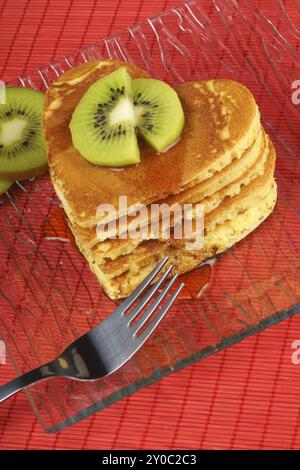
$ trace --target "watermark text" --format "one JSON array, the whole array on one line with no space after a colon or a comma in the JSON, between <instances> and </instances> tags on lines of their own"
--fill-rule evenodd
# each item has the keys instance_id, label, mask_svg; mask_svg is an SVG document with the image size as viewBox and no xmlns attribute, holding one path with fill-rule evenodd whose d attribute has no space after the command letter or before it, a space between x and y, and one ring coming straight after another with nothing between
<instances>
[{"instance_id":1,"label":"watermark text","mask_svg":"<svg viewBox=\"0 0 300 470\"><path fill-rule=\"evenodd\" d=\"M6 364L6 349L5 342L1 340L0 341L0 365L2 364Z\"/></svg>"},{"instance_id":2,"label":"watermark text","mask_svg":"<svg viewBox=\"0 0 300 470\"><path fill-rule=\"evenodd\" d=\"M175 240L184 240L186 250L198 250L203 247L204 239L204 205L200 204L185 204L181 205L177 203L170 205L163 203L154 203L147 206L141 204L134 206L128 206L127 196L120 196L119 199L118 209L112 204L101 204L97 209L97 216L101 220L97 225L96 231L98 240L103 241L107 239L121 239L146 240L151 239L170 240L171 238Z\"/></svg>"},{"instance_id":3,"label":"watermark text","mask_svg":"<svg viewBox=\"0 0 300 470\"><path fill-rule=\"evenodd\" d=\"M0 106L2 103L2 105L6 104L6 87L5 82L0 80Z\"/></svg>"},{"instance_id":4,"label":"watermark text","mask_svg":"<svg viewBox=\"0 0 300 470\"><path fill-rule=\"evenodd\" d=\"M293 85L291 87L293 91L291 96L292 102L295 105L299 105L300 103L300 80L296 80L291 84Z\"/></svg>"}]
</instances>

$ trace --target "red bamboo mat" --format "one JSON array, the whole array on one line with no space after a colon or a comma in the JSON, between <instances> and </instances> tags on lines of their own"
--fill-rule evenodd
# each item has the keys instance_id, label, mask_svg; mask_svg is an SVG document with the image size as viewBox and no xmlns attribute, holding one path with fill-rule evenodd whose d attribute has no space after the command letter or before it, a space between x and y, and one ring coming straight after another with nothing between
<instances>
[{"instance_id":1,"label":"red bamboo mat","mask_svg":"<svg viewBox=\"0 0 300 470\"><path fill-rule=\"evenodd\" d=\"M208 358L140 391L97 414L55 435L46 435L36 420L26 396L22 393L0 406L0 449L204 449L298 449L300 445L299 417L300 367L292 364L292 343L300 337L300 316L296 316L214 356ZM104 0L0 0L0 79L8 80L22 73L25 69L49 62L53 58L76 50L128 25L135 23L140 19L180 4L182 0ZM0 365L0 384L10 380L15 374L11 364ZM202 0L208 11L212 1ZM272 0L263 3L272 5Z\"/></svg>"}]
</instances>

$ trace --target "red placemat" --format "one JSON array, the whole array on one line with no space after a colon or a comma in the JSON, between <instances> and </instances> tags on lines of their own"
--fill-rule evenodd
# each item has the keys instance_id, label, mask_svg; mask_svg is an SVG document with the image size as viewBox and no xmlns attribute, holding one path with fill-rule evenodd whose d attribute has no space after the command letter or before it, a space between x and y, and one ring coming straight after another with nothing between
<instances>
[{"instance_id":1,"label":"red placemat","mask_svg":"<svg viewBox=\"0 0 300 470\"><path fill-rule=\"evenodd\" d=\"M299 411L300 367L292 363L292 343L300 337L300 317L296 316L223 352L204 360L145 389L72 427L54 435L46 435L35 418L25 395L21 394L0 406L0 449L138 449L142 448L167 449L240 449L249 448L272 449L276 448L299 449ZM5 0L0 2L0 78L8 80L22 73L25 69L45 63L57 56L74 51L142 18L179 4L181 0L126 1L68 0ZM15 375L10 363L0 366L0 385ZM212 1L202 1L208 12ZM263 4L272 4L272 0Z\"/></svg>"}]
</instances>

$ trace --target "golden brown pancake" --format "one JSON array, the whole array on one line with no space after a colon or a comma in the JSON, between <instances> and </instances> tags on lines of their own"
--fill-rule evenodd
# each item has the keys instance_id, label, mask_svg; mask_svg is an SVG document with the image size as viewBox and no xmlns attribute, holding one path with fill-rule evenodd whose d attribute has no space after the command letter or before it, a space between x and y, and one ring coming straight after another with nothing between
<instances>
[{"instance_id":1,"label":"golden brown pancake","mask_svg":"<svg viewBox=\"0 0 300 470\"><path fill-rule=\"evenodd\" d=\"M238 199L233 197L240 193L242 187L250 185L251 182L257 179L256 183L249 190L245 191L239 199L240 204L250 192L250 197L255 195L256 191L263 190L266 182L273 177L273 169L275 157L274 152L269 153L270 139L268 137L266 145L264 144L260 158L251 165L242 176L233 182L211 196L202 198L206 192L199 188L193 195L193 200L187 201L204 205L205 221L205 226L210 226L214 223L218 223L220 218L226 217L226 212L234 209ZM88 253L91 249L96 260L99 264L103 263L106 259L114 259L118 257L132 252L143 240L123 239L109 239L101 242L97 237L96 228L83 228L74 224L70 224L80 250ZM149 226L148 236L142 239L147 239L151 238L151 231ZM225 176L220 176L220 180L226 180ZM198 185L201 186L207 182L203 182ZM181 200L181 204L187 202ZM171 226L173 226L173 222L171 219ZM197 190L197 185L193 189ZM165 200L169 201L170 197ZM174 203L173 198L171 203ZM220 204L224 201L223 205Z\"/></svg>"},{"instance_id":2,"label":"golden brown pancake","mask_svg":"<svg viewBox=\"0 0 300 470\"><path fill-rule=\"evenodd\" d=\"M267 195L273 184L273 176L275 161L275 154L273 146L271 145L266 167L266 172L262 175L256 178L251 185L245 186L244 190L232 197L226 197L218 208L206 215L204 221L206 233L213 232L217 225L221 225L229 220L235 219L238 215L257 203ZM125 269L122 265L123 261L126 267L131 264L130 255L122 257L118 257L114 262L108 263L103 268L107 275L107 265L112 273ZM187 240L175 240L171 233L170 239L164 243L169 245L183 247ZM135 260L143 258L143 243L133 251L133 257ZM158 252L161 248L161 243L155 240L156 244L150 244L157 247ZM97 246L95 246L91 255L93 259L97 260L95 253ZM205 205L205 200L201 202ZM148 246L145 242L144 246Z\"/></svg>"},{"instance_id":3,"label":"golden brown pancake","mask_svg":"<svg viewBox=\"0 0 300 470\"><path fill-rule=\"evenodd\" d=\"M94 81L121 66L126 66L132 77L148 76L145 72L131 65L113 61L87 63L71 70L62 76L49 88L46 98L43 123L45 137L47 142L49 163L52 180L57 193L70 220L83 227L94 226L100 219L96 214L98 204L109 203L118 208L120 195L126 195L128 199L128 206L150 203L193 186L221 170L233 160L240 157L254 142L260 127L259 112L251 92L240 83L229 80L214 80L203 82L196 82L179 85L177 89L185 115L185 126L180 141L165 153L157 154L146 145L141 147L141 163L136 166L125 167L121 172L93 165L84 159L73 146L69 127L69 123L73 112L84 93Z\"/></svg>"},{"instance_id":4,"label":"golden brown pancake","mask_svg":"<svg viewBox=\"0 0 300 470\"><path fill-rule=\"evenodd\" d=\"M124 283L136 288L140 280L140 274L154 266L157 261L165 256L169 256L175 267L175 272L183 273L189 270L192 262L196 263L194 267L208 257L225 251L251 231L251 225L255 228L268 214L273 208L276 197L276 185L273 177L275 162L275 150L270 141L268 156L264 173L256 178L251 184L246 186L235 196L225 198L217 209L208 214L205 218L205 228L204 247L199 250L190 252L186 248L186 240L176 240L171 237L168 241L150 240L141 242L138 246L134 246L130 253L119 256L112 260L103 257L103 254L97 251L97 246L92 249L81 249L90 264L90 268L94 271L110 297L117 298L124 295ZM260 207L258 220L253 216ZM236 227L232 236L228 236L232 227ZM128 240L129 243L136 243L136 240ZM176 258L183 262L175 262ZM268 204L261 204L266 200ZM247 219L244 216L248 213ZM248 212L251 207L252 211Z\"/></svg>"},{"instance_id":5,"label":"golden brown pancake","mask_svg":"<svg viewBox=\"0 0 300 470\"><path fill-rule=\"evenodd\" d=\"M147 77L146 72L132 65L112 61L98 62L83 65L66 73L53 84L47 93L44 115L44 131L47 142L50 171L53 183L67 215L78 246L108 295L114 299L126 296L138 285L153 268L159 259L169 255L169 263L174 264L174 272L183 273L192 269L209 257L227 250L257 227L272 212L276 199L276 184L274 180L275 152L274 146L261 127L258 108L249 90L239 83L229 80L214 80L178 85L177 90L185 115L185 127L179 142L163 154L155 154L146 144L141 144L141 161L139 165L114 170L93 165L85 160L72 145L69 123L73 112L81 98L91 84L101 77L125 65L132 77ZM166 241L161 233L153 235L150 230L139 239L110 239L111 232L104 241L99 241L96 234L96 224L102 220L96 213L99 204L112 204L118 209L119 196L128 196L128 206L137 208L142 204L147 205L149 214L151 204L193 204L194 215L196 204L203 204L205 234L203 247L191 250L187 248L187 239L177 240L172 232ZM129 222L137 221L137 215L129 215ZM117 220L116 233L122 233L122 228ZM115 219L125 214L118 212ZM172 219L171 226L179 222ZM146 218L143 223L148 226Z\"/></svg>"},{"instance_id":6,"label":"golden brown pancake","mask_svg":"<svg viewBox=\"0 0 300 470\"><path fill-rule=\"evenodd\" d=\"M128 296L132 291L151 271L159 260L165 256L169 256L168 263L174 266L173 272L181 274L190 271L207 259L225 251L244 238L266 219L273 209L276 201L277 194L275 180L267 196L232 220L226 222L218 226L216 230L210 233L205 237L204 246L201 250L195 251L191 251L166 245L163 248L163 242L158 242L162 245L161 250L157 251L156 240L149 240L144 248L146 255L144 264L135 265L132 259L129 269L124 271L120 274L110 278L104 272L96 263L89 265L99 280L107 294L110 298L115 299Z\"/></svg>"}]
</instances>

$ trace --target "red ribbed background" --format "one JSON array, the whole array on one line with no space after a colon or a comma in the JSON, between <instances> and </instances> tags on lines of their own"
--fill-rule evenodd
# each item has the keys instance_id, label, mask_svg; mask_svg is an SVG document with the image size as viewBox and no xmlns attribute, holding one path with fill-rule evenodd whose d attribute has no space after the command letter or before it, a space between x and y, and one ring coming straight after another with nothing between
<instances>
[{"instance_id":1,"label":"red ribbed background","mask_svg":"<svg viewBox=\"0 0 300 470\"><path fill-rule=\"evenodd\" d=\"M300 409L300 366L293 365L291 361L293 340L300 339L300 315L258 334L235 346L172 375L99 413L55 435L48 435L42 430L33 413L25 395L21 393L0 406L0 449L200 449L300 449ZM24 72L27 68L46 63L57 56L74 51L140 19L180 4L181 0L41 0L0 0L0 79L8 80ZM14 371L10 363L0 366L0 385L14 377ZM212 1L202 1L209 11ZM272 0L262 4L272 4Z\"/></svg>"}]
</instances>

